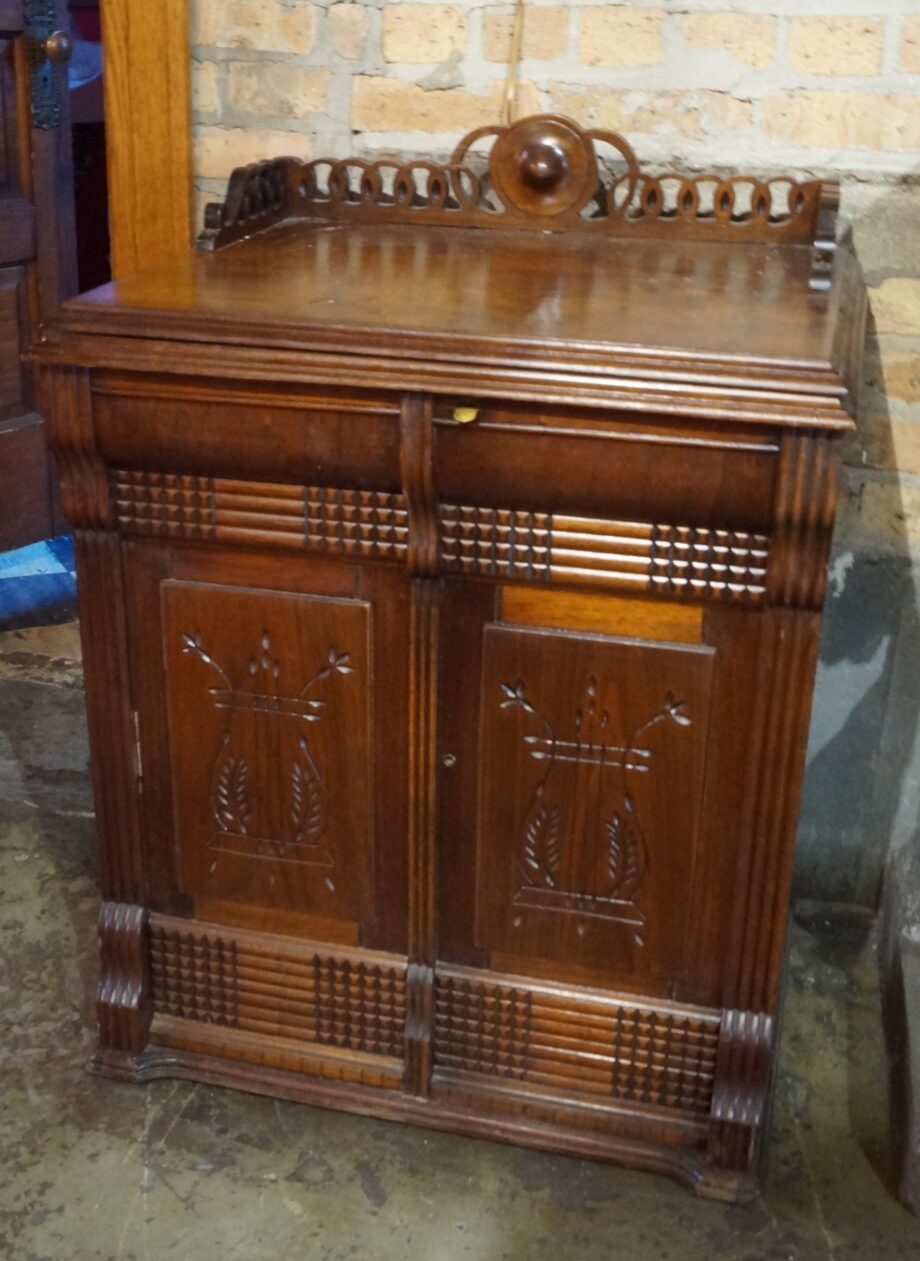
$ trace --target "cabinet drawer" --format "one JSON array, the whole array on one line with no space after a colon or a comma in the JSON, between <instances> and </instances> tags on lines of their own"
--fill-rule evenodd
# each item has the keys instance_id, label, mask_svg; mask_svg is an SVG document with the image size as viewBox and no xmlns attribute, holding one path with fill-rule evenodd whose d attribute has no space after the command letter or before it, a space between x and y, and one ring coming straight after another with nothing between
<instances>
[{"instance_id":1,"label":"cabinet drawer","mask_svg":"<svg viewBox=\"0 0 920 1261\"><path fill-rule=\"evenodd\" d=\"M310 485L389 491L399 490L399 401L368 393L330 390L310 393L272 386L235 387L230 384L179 378L155 379L108 373L94 380L94 420L99 448L107 463L118 468Z\"/></svg>"},{"instance_id":2,"label":"cabinet drawer","mask_svg":"<svg viewBox=\"0 0 920 1261\"><path fill-rule=\"evenodd\" d=\"M453 402L441 402L435 408L435 476L442 501L451 505L553 512L579 518L767 532L772 520L779 445L775 433L759 427L679 425L666 418L650 417L647 422L573 409L548 412L515 405L483 405L470 423L457 422Z\"/></svg>"}]
</instances>

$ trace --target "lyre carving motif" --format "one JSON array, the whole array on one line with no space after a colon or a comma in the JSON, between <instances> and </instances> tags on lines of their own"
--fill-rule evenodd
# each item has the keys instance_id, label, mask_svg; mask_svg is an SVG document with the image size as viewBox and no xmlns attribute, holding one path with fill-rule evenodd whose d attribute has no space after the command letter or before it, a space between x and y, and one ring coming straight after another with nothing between
<instances>
[{"instance_id":1,"label":"lyre carving motif","mask_svg":"<svg viewBox=\"0 0 920 1261\"><path fill-rule=\"evenodd\" d=\"M182 653L195 657L217 675L221 683L207 689L212 704L228 717L211 775L211 811L216 828L208 843L216 850L318 865L326 869L323 882L332 890L334 859L323 842L327 819L327 788L308 739L306 725L320 722L328 702L311 694L316 687L335 676L352 674L350 654L331 646L326 659L296 694L287 694L280 689L281 664L272 654L271 635L264 631L257 651L251 658L246 679L236 684L205 648L200 634L182 636ZM235 720L245 716L258 724L296 723L294 746L278 737L266 745L287 754L282 793L273 792L271 784L259 781L251 760L253 743ZM261 732L266 741L271 739L271 732Z\"/></svg>"},{"instance_id":2,"label":"lyre carving motif","mask_svg":"<svg viewBox=\"0 0 920 1261\"><path fill-rule=\"evenodd\" d=\"M521 884L514 900L516 906L573 914L582 933L586 919L598 918L633 926L636 945L643 945L642 931L647 920L636 900L644 882L649 855L628 777L652 772L655 751L641 740L657 727L669 721L683 727L691 725L686 705L668 692L660 710L634 730L623 745L611 738L609 712L598 705L598 681L592 674L585 683L585 702L576 709L572 738L561 738L547 717L530 701L524 680L501 684L501 710L515 709L534 720L533 728L522 737L530 755L541 767L523 822L520 861ZM579 808L567 812L559 799L564 775ZM613 783L608 771L620 772Z\"/></svg>"}]
</instances>

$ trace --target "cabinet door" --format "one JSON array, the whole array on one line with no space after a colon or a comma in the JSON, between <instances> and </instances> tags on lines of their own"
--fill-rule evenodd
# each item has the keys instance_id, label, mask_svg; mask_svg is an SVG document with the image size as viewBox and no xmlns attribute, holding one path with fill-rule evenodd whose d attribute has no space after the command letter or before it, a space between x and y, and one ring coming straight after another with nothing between
<instances>
[{"instance_id":1,"label":"cabinet door","mask_svg":"<svg viewBox=\"0 0 920 1261\"><path fill-rule=\"evenodd\" d=\"M440 957L447 962L503 972L606 987L652 997L713 1004L720 998L719 943L729 923L736 837L725 823L735 812L744 769L743 730L751 709L750 689L739 687L753 615L732 611L705 615L699 606L460 582L447 584L442 619L440 832Z\"/></svg>"},{"instance_id":2,"label":"cabinet door","mask_svg":"<svg viewBox=\"0 0 920 1261\"><path fill-rule=\"evenodd\" d=\"M144 765L143 798L153 907L193 912L198 919L400 951L405 950L405 755L400 742L386 739L393 723L405 722L405 580L397 570L320 562L137 546L130 563L138 718Z\"/></svg>"}]
</instances>

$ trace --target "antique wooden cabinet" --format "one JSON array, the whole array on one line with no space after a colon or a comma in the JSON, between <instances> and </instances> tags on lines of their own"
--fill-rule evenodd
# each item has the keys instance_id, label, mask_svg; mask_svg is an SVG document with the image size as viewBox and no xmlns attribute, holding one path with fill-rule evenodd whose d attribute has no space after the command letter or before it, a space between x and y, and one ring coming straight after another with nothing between
<instances>
[{"instance_id":1,"label":"antique wooden cabinet","mask_svg":"<svg viewBox=\"0 0 920 1261\"><path fill-rule=\"evenodd\" d=\"M70 302L38 354L77 549L102 881L99 1072L136 1080L171 1074L662 1170L713 1197L750 1194L766 1125L791 866L841 438L847 434L863 326L864 294L850 260L834 252L835 189L823 183L643 174L623 138L541 116L467 136L449 164L273 161L235 173L226 204L210 209L203 250Z\"/></svg>"}]
</instances>

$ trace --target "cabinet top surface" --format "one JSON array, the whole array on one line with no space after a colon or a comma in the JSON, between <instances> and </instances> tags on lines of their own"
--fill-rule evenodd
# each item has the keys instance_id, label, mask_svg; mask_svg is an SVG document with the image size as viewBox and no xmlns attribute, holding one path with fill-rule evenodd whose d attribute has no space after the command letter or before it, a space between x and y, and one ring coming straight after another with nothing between
<instances>
[{"instance_id":1,"label":"cabinet top surface","mask_svg":"<svg viewBox=\"0 0 920 1261\"><path fill-rule=\"evenodd\" d=\"M193 253L117 281L65 305L63 324L76 329L269 346L333 344L339 349L397 353L446 351L460 357L482 351L548 361L582 356L593 368L637 352L650 364L675 354L740 370L747 365L810 370L819 375L836 376L835 343L847 318L840 277L828 294L809 291L810 251L805 247L687 241L626 241L562 234L392 225L326 225L291 223L214 253Z\"/></svg>"},{"instance_id":2,"label":"cabinet top surface","mask_svg":"<svg viewBox=\"0 0 920 1261\"><path fill-rule=\"evenodd\" d=\"M283 361L293 371L317 370L400 388L473 389L609 403L624 392L671 391L673 399L713 391L734 396L736 411L758 399L776 412L788 404L790 423L848 425L866 301L855 263L834 249L837 187L787 176L647 174L624 137L543 114L508 125L483 126L462 139L447 164L421 159L273 159L234 171L225 202L208 207L202 251L123 279L66 305L43 357L90 365L105 362L100 337L133 343L134 362L145 368L144 345L161 366L172 347L210 344L209 355L237 373L246 357L295 351Z\"/></svg>"}]
</instances>

